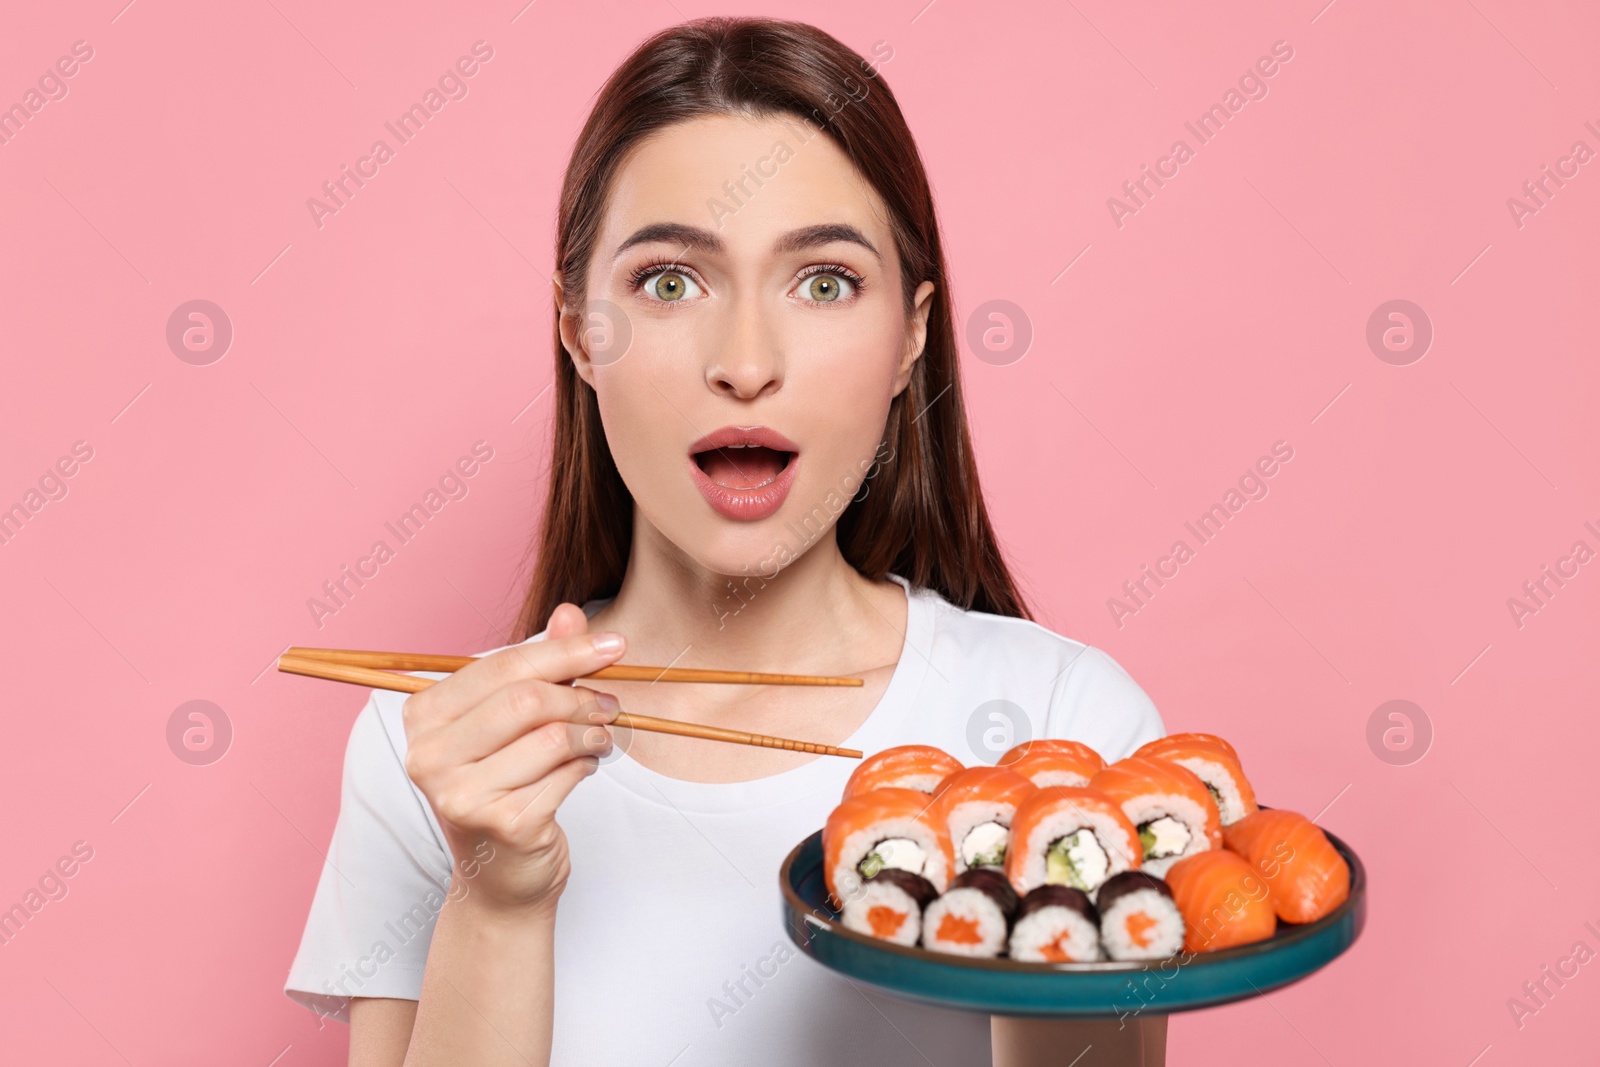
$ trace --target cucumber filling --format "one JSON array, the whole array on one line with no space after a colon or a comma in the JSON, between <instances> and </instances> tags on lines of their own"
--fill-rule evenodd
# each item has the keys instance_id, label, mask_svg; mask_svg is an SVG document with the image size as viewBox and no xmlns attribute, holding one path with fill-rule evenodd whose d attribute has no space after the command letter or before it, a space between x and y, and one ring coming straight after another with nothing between
<instances>
[{"instance_id":1,"label":"cucumber filling","mask_svg":"<svg viewBox=\"0 0 1600 1067\"><path fill-rule=\"evenodd\" d=\"M963 839L961 847L961 857L967 867L1003 867L1010 831L998 822L989 821L974 827Z\"/></svg>"},{"instance_id":2,"label":"cucumber filling","mask_svg":"<svg viewBox=\"0 0 1600 1067\"><path fill-rule=\"evenodd\" d=\"M1184 823L1169 816L1161 817L1139 825L1138 832L1143 849L1145 859L1157 859L1181 854L1187 849L1192 837L1190 830Z\"/></svg>"},{"instance_id":3,"label":"cucumber filling","mask_svg":"<svg viewBox=\"0 0 1600 1067\"><path fill-rule=\"evenodd\" d=\"M864 878L870 879L886 868L902 869L914 874L922 875L926 861L926 852L914 841L904 838L889 838L878 843L860 862L857 869Z\"/></svg>"},{"instance_id":4,"label":"cucumber filling","mask_svg":"<svg viewBox=\"0 0 1600 1067\"><path fill-rule=\"evenodd\" d=\"M1092 831L1086 828L1076 831L1053 842L1046 851L1046 883L1067 886L1089 892L1095 890L1107 877L1109 863L1105 852Z\"/></svg>"}]
</instances>

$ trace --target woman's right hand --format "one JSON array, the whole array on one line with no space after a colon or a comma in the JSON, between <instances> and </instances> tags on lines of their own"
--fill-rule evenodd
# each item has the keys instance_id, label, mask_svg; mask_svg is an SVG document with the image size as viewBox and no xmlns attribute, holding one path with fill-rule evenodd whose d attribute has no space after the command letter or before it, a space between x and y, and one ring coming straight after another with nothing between
<instances>
[{"instance_id":1,"label":"woman's right hand","mask_svg":"<svg viewBox=\"0 0 1600 1067\"><path fill-rule=\"evenodd\" d=\"M500 912L552 911L571 871L566 838L554 819L558 807L580 780L592 773L612 743L607 727L619 711L615 697L565 683L618 661L626 646L620 633L588 634L586 615L574 604L562 604L552 613L544 640L517 645L482 658L407 699L402 710L407 739L406 772L428 799L446 835L455 867L451 899L476 897L479 904Z\"/></svg>"}]
</instances>

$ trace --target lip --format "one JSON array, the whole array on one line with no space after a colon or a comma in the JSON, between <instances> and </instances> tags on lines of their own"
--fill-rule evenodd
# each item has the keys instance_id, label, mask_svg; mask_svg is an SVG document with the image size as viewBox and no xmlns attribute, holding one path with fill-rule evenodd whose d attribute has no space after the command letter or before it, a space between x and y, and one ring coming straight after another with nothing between
<instances>
[{"instance_id":1,"label":"lip","mask_svg":"<svg viewBox=\"0 0 1600 1067\"><path fill-rule=\"evenodd\" d=\"M687 460L690 477L712 508L725 517L740 521L753 521L769 517L781 507L797 476L799 446L779 432L763 426L726 426L702 437L689 446ZM788 462L774 478L760 486L744 489L731 488L713 481L695 461L695 454L721 448L732 448L741 446L758 446L789 453Z\"/></svg>"}]
</instances>

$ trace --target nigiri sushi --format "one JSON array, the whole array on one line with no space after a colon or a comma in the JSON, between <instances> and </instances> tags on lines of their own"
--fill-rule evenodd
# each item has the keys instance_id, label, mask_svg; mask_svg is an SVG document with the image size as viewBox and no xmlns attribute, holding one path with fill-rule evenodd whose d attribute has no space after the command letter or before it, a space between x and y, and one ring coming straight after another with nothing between
<instances>
[{"instance_id":1,"label":"nigiri sushi","mask_svg":"<svg viewBox=\"0 0 1600 1067\"><path fill-rule=\"evenodd\" d=\"M1005 870L1015 890L1024 895L1045 884L1068 885L1092 896L1109 877L1141 865L1142 849L1137 829L1114 800L1101 792L1090 788L1054 786L1040 789L1022 801L1012 821L1012 839Z\"/></svg>"},{"instance_id":2,"label":"nigiri sushi","mask_svg":"<svg viewBox=\"0 0 1600 1067\"><path fill-rule=\"evenodd\" d=\"M1098 912L1086 893L1068 886L1047 884L1035 888L1022 899L1010 937L1009 950L1012 959L1028 962L1094 962L1102 959Z\"/></svg>"},{"instance_id":3,"label":"nigiri sushi","mask_svg":"<svg viewBox=\"0 0 1600 1067\"><path fill-rule=\"evenodd\" d=\"M1271 890L1261 875L1239 856L1229 850L1211 850L1179 860L1166 872L1166 881L1185 921L1185 948L1192 952L1207 952L1263 940L1273 936L1277 924Z\"/></svg>"},{"instance_id":4,"label":"nigiri sushi","mask_svg":"<svg viewBox=\"0 0 1600 1067\"><path fill-rule=\"evenodd\" d=\"M1185 921L1167 883L1142 871L1130 870L1109 879L1101 888L1097 904L1100 920L1100 938L1106 955L1115 960L1165 960L1176 954L1184 943Z\"/></svg>"},{"instance_id":5,"label":"nigiri sushi","mask_svg":"<svg viewBox=\"0 0 1600 1067\"><path fill-rule=\"evenodd\" d=\"M847 781L842 799L847 800L864 792L885 787L907 788L931 794L941 780L964 767L957 759L940 749L925 745L904 745L883 750L863 760L854 770Z\"/></svg>"},{"instance_id":6,"label":"nigiri sushi","mask_svg":"<svg viewBox=\"0 0 1600 1067\"><path fill-rule=\"evenodd\" d=\"M1093 776L1106 766L1103 758L1090 747L1079 742L1062 739L1042 738L1013 747L1001 756L997 764L1030 779L1038 786L1085 786Z\"/></svg>"},{"instance_id":7,"label":"nigiri sushi","mask_svg":"<svg viewBox=\"0 0 1600 1067\"><path fill-rule=\"evenodd\" d=\"M1167 736L1148 743L1136 751L1134 755L1163 758L1187 768L1198 776L1206 785L1218 806L1222 825L1227 826L1254 813L1257 809L1255 794L1231 745L1212 734L1184 733Z\"/></svg>"},{"instance_id":8,"label":"nigiri sushi","mask_svg":"<svg viewBox=\"0 0 1600 1067\"><path fill-rule=\"evenodd\" d=\"M1010 829L1017 806L1036 790L1034 783L1002 767L975 766L950 774L937 787L933 809L946 828L954 850L954 872L958 875L971 867L1003 867L1010 838Z\"/></svg>"},{"instance_id":9,"label":"nigiri sushi","mask_svg":"<svg viewBox=\"0 0 1600 1067\"><path fill-rule=\"evenodd\" d=\"M899 869L927 879L938 893L945 890L954 861L948 834L930 810L932 799L927 793L901 788L881 788L855 796L837 806L826 821L822 837L825 885L841 907L863 892L863 883L886 868Z\"/></svg>"},{"instance_id":10,"label":"nigiri sushi","mask_svg":"<svg viewBox=\"0 0 1600 1067\"><path fill-rule=\"evenodd\" d=\"M1348 865L1319 828L1301 814L1277 809L1261 810L1224 829L1225 846L1245 859L1269 884L1277 915L1286 922L1307 923L1329 914L1348 898L1350 875Z\"/></svg>"},{"instance_id":11,"label":"nigiri sushi","mask_svg":"<svg viewBox=\"0 0 1600 1067\"><path fill-rule=\"evenodd\" d=\"M1202 780L1187 768L1162 758L1132 756L1106 767L1091 780L1091 787L1102 791L1121 807L1130 822L1135 825L1142 848L1141 870L1161 877L1176 860L1222 846L1219 808Z\"/></svg>"},{"instance_id":12,"label":"nigiri sushi","mask_svg":"<svg viewBox=\"0 0 1600 1067\"><path fill-rule=\"evenodd\" d=\"M923 916L922 939L923 946L934 951L980 958L998 956L1007 946L1010 924L1018 909L1018 898L1011 886L999 871L982 867L970 869L954 878L945 892L927 906Z\"/></svg>"}]
</instances>

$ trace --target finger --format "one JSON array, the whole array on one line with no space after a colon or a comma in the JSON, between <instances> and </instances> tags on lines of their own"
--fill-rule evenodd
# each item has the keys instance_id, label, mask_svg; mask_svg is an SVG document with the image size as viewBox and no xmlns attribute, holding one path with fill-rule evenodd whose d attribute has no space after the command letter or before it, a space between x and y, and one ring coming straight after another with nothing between
<instances>
[{"instance_id":1,"label":"finger","mask_svg":"<svg viewBox=\"0 0 1600 1067\"><path fill-rule=\"evenodd\" d=\"M560 638L588 632L588 618L581 608L571 603L564 603L557 606L548 620L546 632L548 638Z\"/></svg>"},{"instance_id":2,"label":"finger","mask_svg":"<svg viewBox=\"0 0 1600 1067\"><path fill-rule=\"evenodd\" d=\"M512 791L545 777L563 763L590 756L604 756L610 753L614 742L608 728L603 723L559 721L548 723L521 736L471 766L477 784L489 791Z\"/></svg>"},{"instance_id":3,"label":"finger","mask_svg":"<svg viewBox=\"0 0 1600 1067\"><path fill-rule=\"evenodd\" d=\"M624 654L626 643L620 634L605 632L591 634L586 632L520 644L474 661L406 702L407 723L423 730L453 720L500 689L522 680L531 679L557 684L586 675L616 661Z\"/></svg>"},{"instance_id":4,"label":"finger","mask_svg":"<svg viewBox=\"0 0 1600 1067\"><path fill-rule=\"evenodd\" d=\"M598 769L598 757L588 756L566 762L540 780L513 791L502 798L495 806L508 813L508 836L529 832L554 816L560 806L578 784Z\"/></svg>"},{"instance_id":5,"label":"finger","mask_svg":"<svg viewBox=\"0 0 1600 1067\"><path fill-rule=\"evenodd\" d=\"M431 729L421 731L410 744L418 766L435 769L452 768L479 761L546 724L585 726L613 721L619 708L613 696L574 686L556 685L525 679L501 688L460 716Z\"/></svg>"}]
</instances>

